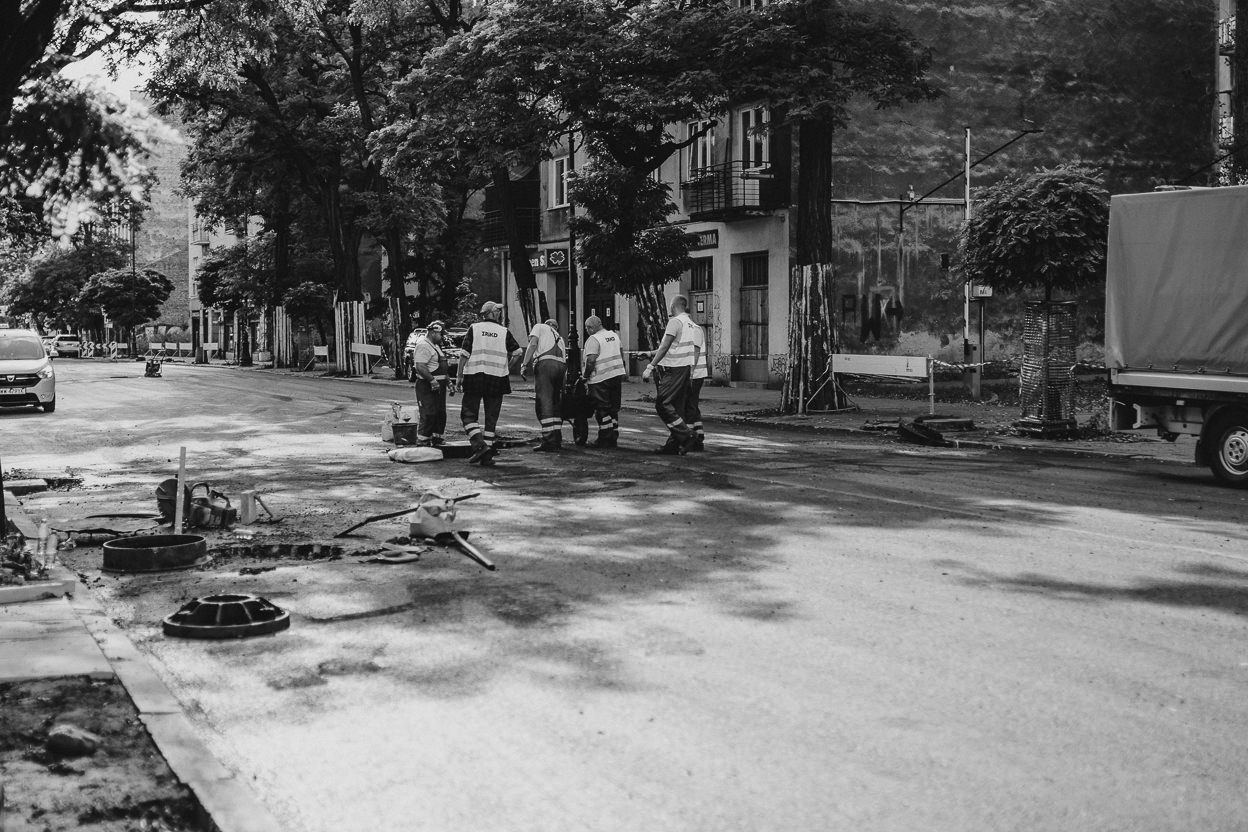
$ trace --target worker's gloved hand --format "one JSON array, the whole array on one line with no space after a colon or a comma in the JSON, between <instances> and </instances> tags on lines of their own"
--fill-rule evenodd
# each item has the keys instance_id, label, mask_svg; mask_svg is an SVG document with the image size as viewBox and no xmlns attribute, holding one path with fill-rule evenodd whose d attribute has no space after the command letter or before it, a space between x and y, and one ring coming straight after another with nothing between
<instances>
[{"instance_id":1,"label":"worker's gloved hand","mask_svg":"<svg viewBox=\"0 0 1248 832\"><path fill-rule=\"evenodd\" d=\"M653 364L648 364L644 370L642 376L642 380L648 382L652 379L654 370Z\"/></svg>"},{"instance_id":2,"label":"worker's gloved hand","mask_svg":"<svg viewBox=\"0 0 1248 832\"><path fill-rule=\"evenodd\" d=\"M431 383L430 386L433 391L439 390L441 386L441 382L435 378Z\"/></svg>"}]
</instances>

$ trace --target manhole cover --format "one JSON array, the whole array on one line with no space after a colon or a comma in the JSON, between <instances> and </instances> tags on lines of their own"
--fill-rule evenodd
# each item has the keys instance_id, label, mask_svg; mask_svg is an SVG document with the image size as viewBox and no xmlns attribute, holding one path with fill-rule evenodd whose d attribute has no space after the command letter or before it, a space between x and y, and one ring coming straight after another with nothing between
<instances>
[{"instance_id":1,"label":"manhole cover","mask_svg":"<svg viewBox=\"0 0 1248 832\"><path fill-rule=\"evenodd\" d=\"M187 638L214 639L241 638L278 632L290 626L289 614L265 599L256 596L240 594L223 594L202 597L191 601L163 620L163 630L166 635Z\"/></svg>"}]
</instances>

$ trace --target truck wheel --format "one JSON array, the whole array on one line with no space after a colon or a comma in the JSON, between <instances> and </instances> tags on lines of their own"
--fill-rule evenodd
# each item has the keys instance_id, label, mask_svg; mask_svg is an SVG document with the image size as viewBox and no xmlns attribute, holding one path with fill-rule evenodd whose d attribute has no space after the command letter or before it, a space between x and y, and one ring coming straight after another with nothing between
<instances>
[{"instance_id":1,"label":"truck wheel","mask_svg":"<svg viewBox=\"0 0 1248 832\"><path fill-rule=\"evenodd\" d=\"M1213 442L1208 452L1210 467L1215 476L1224 483L1239 487L1248 487L1248 413L1235 412L1220 419L1211 433Z\"/></svg>"}]
</instances>

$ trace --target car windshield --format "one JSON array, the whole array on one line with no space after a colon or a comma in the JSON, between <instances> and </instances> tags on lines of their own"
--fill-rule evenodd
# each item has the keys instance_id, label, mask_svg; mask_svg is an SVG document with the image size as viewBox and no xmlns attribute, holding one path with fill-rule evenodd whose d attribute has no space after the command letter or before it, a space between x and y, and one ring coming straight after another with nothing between
<instances>
[{"instance_id":1,"label":"car windshield","mask_svg":"<svg viewBox=\"0 0 1248 832\"><path fill-rule=\"evenodd\" d=\"M14 336L12 337L0 337L0 360L32 360L45 358L45 351L39 339L33 336Z\"/></svg>"}]
</instances>

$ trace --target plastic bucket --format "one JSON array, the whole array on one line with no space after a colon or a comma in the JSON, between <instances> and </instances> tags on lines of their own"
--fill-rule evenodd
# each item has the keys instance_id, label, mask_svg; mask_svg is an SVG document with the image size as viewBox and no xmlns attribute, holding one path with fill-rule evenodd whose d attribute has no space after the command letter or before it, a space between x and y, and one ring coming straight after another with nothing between
<instances>
[{"instance_id":1,"label":"plastic bucket","mask_svg":"<svg viewBox=\"0 0 1248 832\"><path fill-rule=\"evenodd\" d=\"M412 422L397 422L392 425L393 430L394 442L396 446L407 446L417 444L417 424Z\"/></svg>"}]
</instances>

